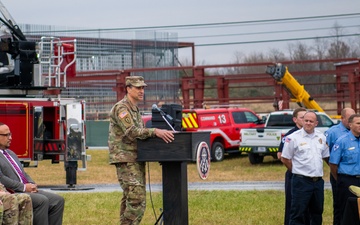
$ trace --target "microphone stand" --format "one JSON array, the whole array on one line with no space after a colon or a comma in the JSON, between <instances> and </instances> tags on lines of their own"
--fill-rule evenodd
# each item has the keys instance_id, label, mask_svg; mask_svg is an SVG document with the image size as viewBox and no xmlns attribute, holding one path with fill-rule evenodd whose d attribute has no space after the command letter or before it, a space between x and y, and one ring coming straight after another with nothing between
<instances>
[{"instance_id":1,"label":"microphone stand","mask_svg":"<svg viewBox=\"0 0 360 225\"><path fill-rule=\"evenodd\" d=\"M176 132L174 128L173 127L165 117L165 113L162 111L160 111L160 113L163 119L172 130L172 131Z\"/></svg>"}]
</instances>

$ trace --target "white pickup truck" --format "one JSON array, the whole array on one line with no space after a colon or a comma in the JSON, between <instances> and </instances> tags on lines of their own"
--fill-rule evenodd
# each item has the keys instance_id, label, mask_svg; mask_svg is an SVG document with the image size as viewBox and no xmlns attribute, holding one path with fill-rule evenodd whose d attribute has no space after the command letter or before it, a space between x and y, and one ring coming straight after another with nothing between
<instances>
[{"instance_id":1,"label":"white pickup truck","mask_svg":"<svg viewBox=\"0 0 360 225\"><path fill-rule=\"evenodd\" d=\"M273 112L268 115L266 119L265 128L253 128L241 129L240 134L240 144L239 151L242 152L248 153L249 160L251 164L258 164L263 162L264 156L271 155L276 159L278 150L281 140L288 131L295 126L295 124L292 119L292 110L286 110L280 111ZM323 132L324 132L330 127L334 125L333 121L326 113L320 112L316 112L318 119L318 126L315 128Z\"/></svg>"}]
</instances>

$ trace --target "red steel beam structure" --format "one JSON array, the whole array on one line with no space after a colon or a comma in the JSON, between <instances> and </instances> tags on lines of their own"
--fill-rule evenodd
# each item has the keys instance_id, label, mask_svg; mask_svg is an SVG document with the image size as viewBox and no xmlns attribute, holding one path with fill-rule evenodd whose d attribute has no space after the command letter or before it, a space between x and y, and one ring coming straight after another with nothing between
<instances>
[{"instance_id":1,"label":"red steel beam structure","mask_svg":"<svg viewBox=\"0 0 360 225\"><path fill-rule=\"evenodd\" d=\"M205 90L210 88L206 85L206 81L213 79L216 83L215 87L211 87L217 92L217 98L210 100L216 101L220 104L227 104L234 100L252 100L257 99L250 97L234 99L230 97L229 90L236 84L243 84L247 83L252 85L261 84L258 88L267 87L273 87L274 91L267 96L263 96L264 101L271 102L276 98L283 100L283 108L289 108L290 96L284 87L276 83L274 79L269 75L264 73L244 73L221 75L209 75L206 71L210 69L258 67L263 66L265 72L265 66L273 64L273 62L226 64L216 65L189 66L173 67L151 68L137 68L122 70L79 72L75 78L68 78L69 86L74 82L86 82L91 80L104 81L114 80L114 91L116 91L117 100L121 99L125 93L125 77L142 72L148 72L172 70L183 71L190 71L190 74L185 72L185 75L181 78L180 85L182 93L182 104L184 108L202 108L206 98L205 94ZM325 98L332 99L336 99L337 105L336 111L338 114L347 103L356 111L359 109L358 104L360 104L360 96L359 85L357 85L360 81L359 71L360 59L354 58L346 59L309 60L305 61L285 61L280 63L291 66L315 63L334 63L336 70L303 71L299 72L295 71L289 71L296 77L321 75L322 76L335 76L335 81L333 84L335 87L334 93L330 93L322 96L316 96L317 101ZM318 84L315 83L306 85L323 85L326 83Z\"/></svg>"},{"instance_id":2,"label":"red steel beam structure","mask_svg":"<svg viewBox=\"0 0 360 225\"><path fill-rule=\"evenodd\" d=\"M336 64L336 82L337 104L337 113L340 115L341 109L345 107L345 101L341 101L340 99L348 97L350 103L350 107L354 109L357 113L359 108L360 102L360 89L359 85L360 81L360 77L359 73L360 69L360 60L356 60L352 61L349 61L345 63L340 63Z\"/></svg>"}]
</instances>

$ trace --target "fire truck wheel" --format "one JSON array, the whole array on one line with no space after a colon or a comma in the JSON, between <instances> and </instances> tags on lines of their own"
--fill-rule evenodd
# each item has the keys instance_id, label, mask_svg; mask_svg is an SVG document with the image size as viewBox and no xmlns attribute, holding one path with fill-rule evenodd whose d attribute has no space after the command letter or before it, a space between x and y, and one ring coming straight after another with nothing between
<instances>
[{"instance_id":1,"label":"fire truck wheel","mask_svg":"<svg viewBox=\"0 0 360 225\"><path fill-rule=\"evenodd\" d=\"M251 164L259 164L263 162L264 156L258 154L252 153L248 153L249 160Z\"/></svg>"},{"instance_id":2,"label":"fire truck wheel","mask_svg":"<svg viewBox=\"0 0 360 225\"><path fill-rule=\"evenodd\" d=\"M212 146L211 154L212 160L212 161L216 162L218 161L222 161L224 158L224 148L222 144L223 143L218 142L214 142Z\"/></svg>"}]
</instances>

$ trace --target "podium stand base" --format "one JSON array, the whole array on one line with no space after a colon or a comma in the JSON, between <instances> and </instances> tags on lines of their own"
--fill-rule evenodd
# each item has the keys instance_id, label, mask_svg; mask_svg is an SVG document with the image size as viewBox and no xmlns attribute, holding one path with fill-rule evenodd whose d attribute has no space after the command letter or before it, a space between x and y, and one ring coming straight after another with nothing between
<instances>
[{"instance_id":1,"label":"podium stand base","mask_svg":"<svg viewBox=\"0 0 360 225\"><path fill-rule=\"evenodd\" d=\"M161 162L162 167L163 185L163 208L164 206L163 215L163 220L165 225L188 225L188 200L187 167L187 162Z\"/></svg>"},{"instance_id":2,"label":"podium stand base","mask_svg":"<svg viewBox=\"0 0 360 225\"><path fill-rule=\"evenodd\" d=\"M61 191L79 191L92 190L96 188L88 187L77 187L73 185L68 185L70 186L62 187L58 187L50 188L50 190Z\"/></svg>"}]
</instances>

